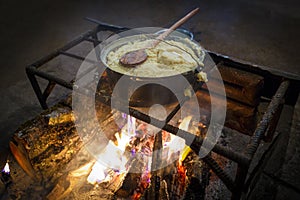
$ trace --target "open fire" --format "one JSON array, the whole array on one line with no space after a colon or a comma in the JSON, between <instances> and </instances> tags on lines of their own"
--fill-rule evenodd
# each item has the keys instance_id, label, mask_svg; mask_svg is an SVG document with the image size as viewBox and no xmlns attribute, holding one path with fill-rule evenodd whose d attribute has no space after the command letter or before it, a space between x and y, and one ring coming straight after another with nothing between
<instances>
[{"instance_id":1,"label":"open fire","mask_svg":"<svg viewBox=\"0 0 300 200\"><path fill-rule=\"evenodd\" d=\"M2 196L2 194L5 190L11 183L12 179L11 181L10 170L10 168L8 162L7 160L6 163L4 167L1 171L0 176L0 200Z\"/></svg>"},{"instance_id":2,"label":"open fire","mask_svg":"<svg viewBox=\"0 0 300 200\"><path fill-rule=\"evenodd\" d=\"M29 126L16 134L13 142L17 150L22 150L24 157L20 156L17 162L12 162L11 170L14 170L11 174L13 182L7 189L9 194L16 194L25 199L31 197L35 199L67 199L73 197L84 199L93 196L104 199L120 198L141 199L153 199L153 195L159 196L164 199L180 199L185 195L189 187L190 177L196 174L191 166L200 161L196 154L191 157L192 152L183 139L153 126L131 116L123 114L118 111L112 111L105 123L113 124L115 117L122 119L122 126L108 127L112 132L112 136L100 153L92 156L85 147L74 127L74 117L71 109L61 105L53 110L46 112L32 121L33 126ZM182 119L177 119L173 121L181 129L193 132L197 129L199 135L199 127L195 128L196 122L189 116ZM30 174L36 174L35 178L27 175L30 168ZM198 174L201 174L202 168L198 168ZM160 144L157 139L161 138ZM22 166L31 166L26 168Z\"/></svg>"},{"instance_id":3,"label":"open fire","mask_svg":"<svg viewBox=\"0 0 300 200\"><path fill-rule=\"evenodd\" d=\"M60 58L61 55L77 59L82 63L83 58L75 49L86 42L91 43L95 46L102 42L97 36L106 31L119 32L128 28L111 25L101 24L93 30L87 32L58 50L27 67L26 72L42 107L48 110L16 131L11 147L15 147L12 152L18 159L19 166L11 156L9 160L10 175L13 181L7 189L9 194L13 194L14 199L116 199L116 196L137 199L143 198L150 199L158 192L160 199L179 199L183 193L190 195L189 199L204 199L204 195L211 196L207 199L224 199L224 193L231 195L233 199L239 199L245 187L246 176L254 155L262 138L271 140L279 117L284 100L292 105L295 98L291 93L287 93L288 89L299 91L296 84L288 78L270 73L255 65L210 52L224 81L227 99L227 112L224 130L211 154L201 160L196 152L198 146L191 145L192 151L180 139L165 131L154 131L152 126L141 121L147 121L149 116L140 115L135 108L129 113L136 118L123 114L124 125L116 129L112 126L111 113L104 108L109 100L110 88L101 83L100 94L101 113L99 118L108 120L103 126L108 131L113 130L104 149L92 157L85 149L74 125L74 119L71 113L71 99L65 100L62 105L48 109L47 100L56 84L71 89L76 85L59 77L56 73L50 74L44 68L46 64L52 67L50 60ZM187 130L192 134L200 130L201 137L209 121L200 119L205 116L210 120L210 95L207 91L207 86L203 85L196 93L199 105L205 111L199 120L184 119L180 125L180 129ZM54 110L67 110L61 120L48 120L48 116ZM263 116L259 116L257 111L262 98L268 106ZM43 92L38 77L50 82ZM210 81L216 88L220 87L212 75ZM89 127L97 133L97 129L92 122ZM158 156L163 162L158 164L154 158ZM157 164L162 166L159 171L152 167ZM38 181L34 180L29 174L36 174ZM209 168L215 175L207 176ZM157 149L161 149L161 154L152 153ZM167 126L166 130L173 132L172 126ZM256 124L260 119L256 117L262 117L261 123ZM174 118L174 128L178 124ZM233 171L226 169L233 166ZM224 183L222 190L220 182ZM136 171L142 172L137 175ZM65 66L69 69L69 64ZM215 188L211 187L215 183Z\"/></svg>"},{"instance_id":4,"label":"open fire","mask_svg":"<svg viewBox=\"0 0 300 200\"><path fill-rule=\"evenodd\" d=\"M12 161L9 166L14 171L11 175L13 180L8 189L8 194L18 194L25 199L31 197L35 199L64 199L97 197L99 199L112 199L118 196L123 198L141 199L157 192L162 199L178 199L184 195L191 194L198 199L203 199L208 182L213 183L214 179L202 174L204 166L197 154L190 150L181 139L165 131L155 132L152 126L131 116L119 113L126 122L120 130L114 129L113 137L108 143L96 159L87 154L75 128L71 109L64 103L44 113L31 121L30 126L25 126L16 132L15 136L18 140L13 141L17 149L21 150L27 157L20 157L18 166L13 162L13 158L8 159ZM189 117L184 118L178 127L196 135L204 135L207 122L204 114L200 121L194 121ZM168 162L163 165L162 170L153 170L153 152L157 135L161 135L161 159ZM101 111L107 120L106 126L114 120L110 112L103 107ZM30 176L24 175L31 168L35 170L30 173L36 174L40 181L33 180ZM248 140L249 136L240 134L238 138L240 145L246 146L240 142L242 136ZM20 167L31 165L33 166L23 171ZM158 186L159 190L153 190L152 186ZM141 174L131 173L136 171L143 171ZM217 157L217 161L222 164L222 160ZM110 164L102 163L102 158ZM60 120L62 115L65 120ZM197 181L195 177L201 177ZM175 118L173 124L177 123ZM226 167L226 163L221 167ZM213 162L211 167L215 167ZM24 184L29 186L24 188ZM108 129L114 128L110 126Z\"/></svg>"},{"instance_id":5,"label":"open fire","mask_svg":"<svg viewBox=\"0 0 300 200\"><path fill-rule=\"evenodd\" d=\"M97 160L93 165L92 169L87 179L88 183L96 185L105 182L116 181L118 177L122 177L123 182L127 173L133 173L129 171L134 168L133 164L137 158L142 165L143 170L142 170L136 187L131 195L131 199L139 199L145 190L151 186L151 170L153 150L155 143L155 134L152 133L157 129L145 123L137 121L134 117L124 115L127 119L127 123L121 130L115 134L116 141L110 140L103 152L97 156ZM189 147L185 146L185 142L182 138L173 135L165 131L162 131L162 156L161 160L166 161L165 168L173 162L177 162L176 167L178 181L180 184L177 189L182 196L184 193L187 179L186 174L186 170L182 163L190 151ZM192 117L188 116L182 120L179 126L180 129L187 131ZM172 185L166 186L165 187L172 187ZM130 152L129 157L128 152Z\"/></svg>"},{"instance_id":6,"label":"open fire","mask_svg":"<svg viewBox=\"0 0 300 200\"><path fill-rule=\"evenodd\" d=\"M2 171L4 173L9 174L10 172L9 165L7 161Z\"/></svg>"}]
</instances>

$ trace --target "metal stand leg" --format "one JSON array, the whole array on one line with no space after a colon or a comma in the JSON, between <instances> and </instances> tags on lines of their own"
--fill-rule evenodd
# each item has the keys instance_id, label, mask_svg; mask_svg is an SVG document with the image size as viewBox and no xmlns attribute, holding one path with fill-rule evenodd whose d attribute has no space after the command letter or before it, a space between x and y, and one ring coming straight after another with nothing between
<instances>
[{"instance_id":1,"label":"metal stand leg","mask_svg":"<svg viewBox=\"0 0 300 200\"><path fill-rule=\"evenodd\" d=\"M48 106L42 92L37 80L35 76L32 72L31 67L27 67L26 69L26 73L30 81L32 86L39 101L41 106L43 109L47 109L48 107Z\"/></svg>"}]
</instances>

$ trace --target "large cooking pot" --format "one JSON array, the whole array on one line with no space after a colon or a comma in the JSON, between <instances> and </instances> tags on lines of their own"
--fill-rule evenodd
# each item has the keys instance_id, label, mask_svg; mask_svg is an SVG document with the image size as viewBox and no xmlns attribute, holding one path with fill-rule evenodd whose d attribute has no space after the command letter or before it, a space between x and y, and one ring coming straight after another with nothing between
<instances>
[{"instance_id":1,"label":"large cooking pot","mask_svg":"<svg viewBox=\"0 0 300 200\"><path fill-rule=\"evenodd\" d=\"M103 47L100 54L101 61L107 66L106 70L110 84L114 89L112 96L112 99L119 99L128 103L129 106L142 107L149 107L155 104L165 105L180 101L184 96L184 91L189 87L193 86L197 81L196 74L203 69L200 64L191 70L173 75L160 77L145 77L122 73L112 69L107 63L107 54L128 43L147 38L153 38L157 37L157 34L145 34L139 34L130 36L119 38L110 42ZM174 40L185 44L192 49L197 48L202 48L194 41L189 39L188 43L186 39L186 35L175 31L165 39L168 40ZM195 55L202 61L204 60L205 51L195 51Z\"/></svg>"}]
</instances>

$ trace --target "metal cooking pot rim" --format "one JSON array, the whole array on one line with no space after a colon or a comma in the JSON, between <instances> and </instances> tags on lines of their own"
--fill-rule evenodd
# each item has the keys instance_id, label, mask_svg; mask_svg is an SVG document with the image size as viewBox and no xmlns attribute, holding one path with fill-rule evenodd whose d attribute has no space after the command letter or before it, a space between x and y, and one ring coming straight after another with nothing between
<instances>
[{"instance_id":1,"label":"metal cooking pot rim","mask_svg":"<svg viewBox=\"0 0 300 200\"><path fill-rule=\"evenodd\" d=\"M108 53L123 45L127 44L128 42L132 42L137 40L138 39L149 39L144 37L146 36L144 35L149 35L153 37L157 37L157 34L153 33L155 34L141 34L128 36L119 38L110 42L104 46L101 50L100 54L100 58L103 64L110 70L121 75L126 75L131 77L138 81L139 78L143 79L147 79L152 80L150 79L164 78L171 77L169 78L175 77L181 74L187 74L196 71L201 71L203 67L199 66L197 66L192 70L187 71L185 72L172 75L168 76L158 77L153 77L141 76L131 75L115 71L116 70L112 69L107 65L106 60ZM170 38L179 40L184 41L183 39L188 38L186 37L182 37L171 35L173 36L167 36ZM189 40L193 43L192 44L202 48L202 47L193 40ZM203 61L204 59L205 53L203 49L202 50L202 56L200 60ZM160 30L165 32L165 29ZM200 69L197 68L201 67Z\"/></svg>"},{"instance_id":2,"label":"metal cooking pot rim","mask_svg":"<svg viewBox=\"0 0 300 200\"><path fill-rule=\"evenodd\" d=\"M190 31L186 29L182 28L179 28L175 30L187 36L192 42L194 39L194 34ZM167 30L169 29L163 29L161 30L156 32L155 34L159 34L158 35L166 31Z\"/></svg>"}]
</instances>

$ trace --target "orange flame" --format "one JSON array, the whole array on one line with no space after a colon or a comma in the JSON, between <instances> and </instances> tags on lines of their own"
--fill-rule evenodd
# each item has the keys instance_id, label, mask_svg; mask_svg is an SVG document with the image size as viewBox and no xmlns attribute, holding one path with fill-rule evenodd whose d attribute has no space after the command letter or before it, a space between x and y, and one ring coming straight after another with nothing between
<instances>
[{"instance_id":1,"label":"orange flame","mask_svg":"<svg viewBox=\"0 0 300 200\"><path fill-rule=\"evenodd\" d=\"M127 118L127 123L121 130L115 134L116 142L109 141L109 142L101 154L98 155L97 159L106 161L105 165L101 163L96 161L93 165L91 172L88 177L87 180L89 183L94 184L113 180L113 176L114 176L119 172L115 172L109 168L116 169L121 169L122 173L126 173L127 167L128 158L123 155L126 148L132 139L136 134L136 129L144 128L141 123L137 124L136 119L128 115ZM169 133L163 131L164 150L167 156L163 159L168 159L172 156L177 155L179 160L178 171L178 175L180 180L184 182L186 177L185 173L185 169L181 162L183 161L190 150L185 144L185 140L179 137ZM141 176L138 187L130 198L134 199L139 199L149 185L151 175L150 171L145 170L145 171ZM185 117L179 126L180 129L187 131L192 117L188 116L189 117ZM145 125L143 133L147 134L148 132L147 125L143 124ZM112 176L111 172L114 174Z\"/></svg>"},{"instance_id":2,"label":"orange flame","mask_svg":"<svg viewBox=\"0 0 300 200\"><path fill-rule=\"evenodd\" d=\"M104 165L104 163L97 162L93 165L92 170L87 179L88 183L94 184L109 181L113 178L110 176L108 176L108 172L110 168L119 170L123 172L127 171L126 166L128 159L122 154L124 154L126 147L129 143L131 139L131 138L135 133L136 120L134 117L128 116L128 121L127 125L122 128L121 132L119 132L115 133L116 142L109 141L102 153L97 156L97 160L102 161L100 160L106 161Z\"/></svg>"},{"instance_id":3,"label":"orange flame","mask_svg":"<svg viewBox=\"0 0 300 200\"><path fill-rule=\"evenodd\" d=\"M146 170L141 176L139 185L137 189L135 189L134 193L131 197L132 200L138 200L140 199L142 195L149 186L150 184L151 173L150 172Z\"/></svg>"},{"instance_id":4,"label":"orange flame","mask_svg":"<svg viewBox=\"0 0 300 200\"><path fill-rule=\"evenodd\" d=\"M177 169L178 171L178 182L180 183L179 187L180 185L179 190L180 188L180 194L183 194L184 190L185 192L186 180L186 169L182 163L182 162L179 161Z\"/></svg>"}]
</instances>

